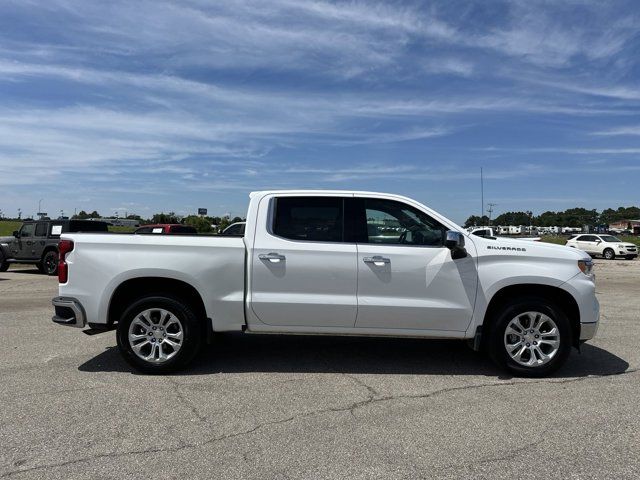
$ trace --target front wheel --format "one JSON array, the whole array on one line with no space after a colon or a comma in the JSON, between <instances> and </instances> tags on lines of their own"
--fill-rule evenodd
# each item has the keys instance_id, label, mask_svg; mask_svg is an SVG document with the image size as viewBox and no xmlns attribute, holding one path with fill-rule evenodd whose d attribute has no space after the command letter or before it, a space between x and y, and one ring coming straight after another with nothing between
<instances>
[{"instance_id":1,"label":"front wheel","mask_svg":"<svg viewBox=\"0 0 640 480\"><path fill-rule=\"evenodd\" d=\"M493 360L500 366L519 376L534 377L542 377L550 374L562 366L568 358L572 342L572 333L570 323L564 312L551 302L543 298L529 297L514 300L505 305L492 324L489 334L489 352Z\"/></svg>"},{"instance_id":2,"label":"front wheel","mask_svg":"<svg viewBox=\"0 0 640 480\"><path fill-rule=\"evenodd\" d=\"M201 346L203 335L201 323L190 306L171 296L155 295L141 298L132 303L123 314L118 323L117 332L117 343L120 351L126 361L135 368L146 373L159 374L172 372L184 367L194 358Z\"/></svg>"},{"instance_id":3,"label":"front wheel","mask_svg":"<svg viewBox=\"0 0 640 480\"><path fill-rule=\"evenodd\" d=\"M612 249L608 248L604 250L603 255L606 260L614 260L615 258L615 253Z\"/></svg>"}]
</instances>

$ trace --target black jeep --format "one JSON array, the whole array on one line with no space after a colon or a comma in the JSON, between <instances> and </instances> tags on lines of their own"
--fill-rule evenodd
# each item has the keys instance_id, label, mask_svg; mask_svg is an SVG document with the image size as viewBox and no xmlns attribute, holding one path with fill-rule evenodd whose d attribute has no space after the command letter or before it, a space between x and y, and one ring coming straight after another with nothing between
<instances>
[{"instance_id":1,"label":"black jeep","mask_svg":"<svg viewBox=\"0 0 640 480\"><path fill-rule=\"evenodd\" d=\"M57 275L58 261L58 244L61 233L98 232L108 232L108 224L104 222L83 220L49 220L25 221L19 231L13 232L13 237L6 237L0 238L0 272L6 271L11 263L35 264L40 271L49 275Z\"/></svg>"}]
</instances>

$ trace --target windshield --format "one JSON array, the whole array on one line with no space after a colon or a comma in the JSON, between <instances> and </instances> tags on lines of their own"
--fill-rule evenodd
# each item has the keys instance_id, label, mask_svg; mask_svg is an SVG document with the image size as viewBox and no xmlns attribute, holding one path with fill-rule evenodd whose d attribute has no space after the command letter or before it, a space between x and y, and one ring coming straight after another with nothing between
<instances>
[{"instance_id":1,"label":"windshield","mask_svg":"<svg viewBox=\"0 0 640 480\"><path fill-rule=\"evenodd\" d=\"M621 242L621 240L614 236L608 235L602 235L600 238L605 242Z\"/></svg>"}]
</instances>

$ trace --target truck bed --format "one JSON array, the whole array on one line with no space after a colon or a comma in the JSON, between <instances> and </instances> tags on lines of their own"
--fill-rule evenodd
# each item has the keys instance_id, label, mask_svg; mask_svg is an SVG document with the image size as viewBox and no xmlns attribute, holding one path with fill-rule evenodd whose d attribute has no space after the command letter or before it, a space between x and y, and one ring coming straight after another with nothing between
<instances>
[{"instance_id":1,"label":"truck bed","mask_svg":"<svg viewBox=\"0 0 640 480\"><path fill-rule=\"evenodd\" d=\"M244 322L244 305L245 249L244 238L238 237L189 235L127 235L104 233L88 234L63 234L61 238L74 241L74 249L66 257L69 273L69 282L60 285L60 295L77 298L85 307L88 323L103 324L107 322L110 299L114 291L126 281L133 278L155 278L172 279L190 284L200 293L209 317L216 315L216 325L223 330L240 330ZM81 278L82 282L73 282L74 278Z\"/></svg>"}]
</instances>

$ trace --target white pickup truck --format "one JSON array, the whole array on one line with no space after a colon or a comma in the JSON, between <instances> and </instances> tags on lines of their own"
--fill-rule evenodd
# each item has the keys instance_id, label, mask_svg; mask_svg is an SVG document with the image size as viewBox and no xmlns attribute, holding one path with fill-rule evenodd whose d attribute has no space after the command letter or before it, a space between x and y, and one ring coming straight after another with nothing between
<instances>
[{"instance_id":1,"label":"white pickup truck","mask_svg":"<svg viewBox=\"0 0 640 480\"><path fill-rule=\"evenodd\" d=\"M377 193L334 191L267 191L251 193L244 237L192 235L154 236L117 234L64 234L60 243L59 296L53 299L55 323L96 330L117 329L117 342L122 355L132 366L147 372L164 373L184 367L216 332L349 335L467 339L474 349L488 351L497 364L518 375L543 376L563 365L573 347L595 336L599 319L591 257L582 251L555 245L475 236L420 203L401 196Z\"/></svg>"}]
</instances>

